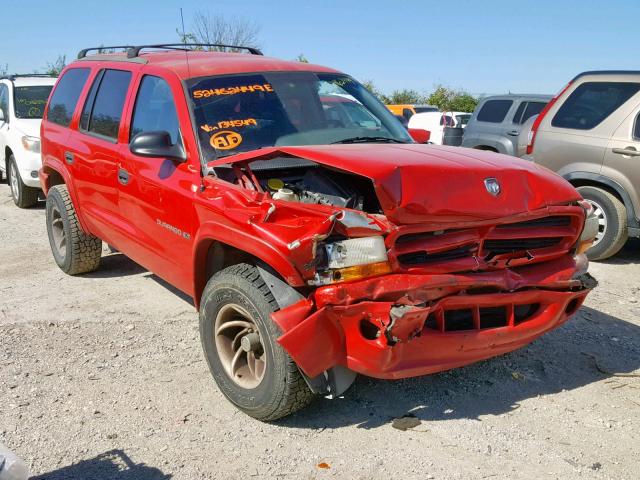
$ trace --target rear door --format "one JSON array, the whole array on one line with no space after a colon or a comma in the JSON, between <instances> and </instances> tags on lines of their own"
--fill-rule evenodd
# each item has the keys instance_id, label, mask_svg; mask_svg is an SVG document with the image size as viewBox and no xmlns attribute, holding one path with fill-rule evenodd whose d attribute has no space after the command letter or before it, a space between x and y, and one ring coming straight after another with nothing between
<instances>
[{"instance_id":1,"label":"rear door","mask_svg":"<svg viewBox=\"0 0 640 480\"><path fill-rule=\"evenodd\" d=\"M83 106L77 131L73 132L70 151L65 153L67 160L71 159L77 198L82 207L85 220L94 234L109 243L117 247L121 246L123 233L127 226L123 219L118 207L118 173L117 168L122 147L118 140L122 116L133 75L132 71L106 68L97 72Z\"/></svg>"},{"instance_id":2,"label":"rear door","mask_svg":"<svg viewBox=\"0 0 640 480\"><path fill-rule=\"evenodd\" d=\"M195 219L194 198L201 184L200 170L195 167L195 159L182 163L170 159L138 156L132 153L128 147L123 150L120 164L119 203L120 210L129 223L127 230L131 240L125 253L136 261L184 291L190 291L192 287L189 258L192 253ZM143 75L135 89L136 93L127 116L127 137L129 142L140 133L155 131L165 131L169 133L173 144L185 144L180 128L176 98L181 99L182 118L189 118L180 83L172 85L158 75Z\"/></svg>"},{"instance_id":3,"label":"rear door","mask_svg":"<svg viewBox=\"0 0 640 480\"><path fill-rule=\"evenodd\" d=\"M477 137L476 142L481 146L485 146L493 148L502 153L512 154L505 147L502 139L505 135L506 128L511 128L510 122L505 122L505 118L510 118L515 107L513 107L513 100L509 99L498 99L485 100L476 117L476 124L474 128L474 133Z\"/></svg>"}]
</instances>

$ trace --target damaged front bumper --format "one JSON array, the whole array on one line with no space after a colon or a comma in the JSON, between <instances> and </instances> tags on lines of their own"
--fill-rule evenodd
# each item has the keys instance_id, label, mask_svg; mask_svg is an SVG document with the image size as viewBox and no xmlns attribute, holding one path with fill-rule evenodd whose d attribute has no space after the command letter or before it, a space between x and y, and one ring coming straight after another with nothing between
<instances>
[{"instance_id":1,"label":"damaged front bumper","mask_svg":"<svg viewBox=\"0 0 640 480\"><path fill-rule=\"evenodd\" d=\"M562 324L579 309L590 289L596 285L595 280L583 271L586 260L583 255L568 255L553 261L524 267L476 273L452 274L392 274L360 281L317 288L311 296L273 314L272 318L284 333L277 340L309 378L317 377L335 367L340 366L371 377L390 379L424 375L462 366L520 348L546 332Z\"/></svg>"}]
</instances>

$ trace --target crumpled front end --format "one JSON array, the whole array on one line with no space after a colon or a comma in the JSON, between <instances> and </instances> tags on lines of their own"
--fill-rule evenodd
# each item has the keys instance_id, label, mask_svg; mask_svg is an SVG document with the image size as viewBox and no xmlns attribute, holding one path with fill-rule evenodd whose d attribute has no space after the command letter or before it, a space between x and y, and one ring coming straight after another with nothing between
<instances>
[{"instance_id":1,"label":"crumpled front end","mask_svg":"<svg viewBox=\"0 0 640 480\"><path fill-rule=\"evenodd\" d=\"M312 296L273 314L273 318L283 332L279 342L307 376L314 377L338 365L372 377L393 379L429 374L461 366L520 348L546 332L562 324L578 310L589 291L597 283L583 270L586 260L583 255L576 256L566 255L551 262L508 270L460 274L393 274L346 284L332 285L318 288Z\"/></svg>"}]
</instances>

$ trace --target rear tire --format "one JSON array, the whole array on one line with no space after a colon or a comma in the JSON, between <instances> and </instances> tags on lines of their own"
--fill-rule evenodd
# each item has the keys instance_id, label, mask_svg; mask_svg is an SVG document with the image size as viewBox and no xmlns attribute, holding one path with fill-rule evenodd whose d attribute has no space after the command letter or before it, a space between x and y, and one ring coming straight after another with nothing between
<instances>
[{"instance_id":1,"label":"rear tire","mask_svg":"<svg viewBox=\"0 0 640 480\"><path fill-rule=\"evenodd\" d=\"M594 244L586 253L589 259L594 261L606 259L616 254L624 245L628 238L627 213L624 204L617 198L608 191L596 187L586 186L576 188L584 198L591 203L599 220L600 225L598 235Z\"/></svg>"},{"instance_id":2,"label":"rear tire","mask_svg":"<svg viewBox=\"0 0 640 480\"><path fill-rule=\"evenodd\" d=\"M22 181L14 156L10 155L7 165L7 180L10 187L13 200L16 206L20 208L28 208L36 204L38 201L40 189L27 186Z\"/></svg>"},{"instance_id":3,"label":"rear tire","mask_svg":"<svg viewBox=\"0 0 640 480\"><path fill-rule=\"evenodd\" d=\"M49 241L54 258L61 270L70 275L76 275L94 271L99 267L102 250L102 243L100 239L84 232L81 228L66 185L56 185L49 190L46 205L46 218Z\"/></svg>"},{"instance_id":4,"label":"rear tire","mask_svg":"<svg viewBox=\"0 0 640 480\"><path fill-rule=\"evenodd\" d=\"M200 311L200 336L205 356L211 372L218 386L227 399L245 413L261 421L271 421L291 414L307 405L314 397L294 362L275 340L282 334L269 315L279 308L272 294L255 267L248 264L238 264L220 271L210 279L203 293Z\"/></svg>"}]
</instances>

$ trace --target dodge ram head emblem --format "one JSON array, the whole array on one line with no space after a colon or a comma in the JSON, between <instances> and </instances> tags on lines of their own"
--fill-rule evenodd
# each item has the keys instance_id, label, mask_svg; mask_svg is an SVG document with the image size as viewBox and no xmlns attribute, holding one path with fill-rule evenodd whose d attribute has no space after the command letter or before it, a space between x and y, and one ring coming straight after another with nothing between
<instances>
[{"instance_id":1,"label":"dodge ram head emblem","mask_svg":"<svg viewBox=\"0 0 640 480\"><path fill-rule=\"evenodd\" d=\"M486 189L490 194L494 196L498 196L500 194L501 190L500 184L496 178L485 178L484 182Z\"/></svg>"}]
</instances>

